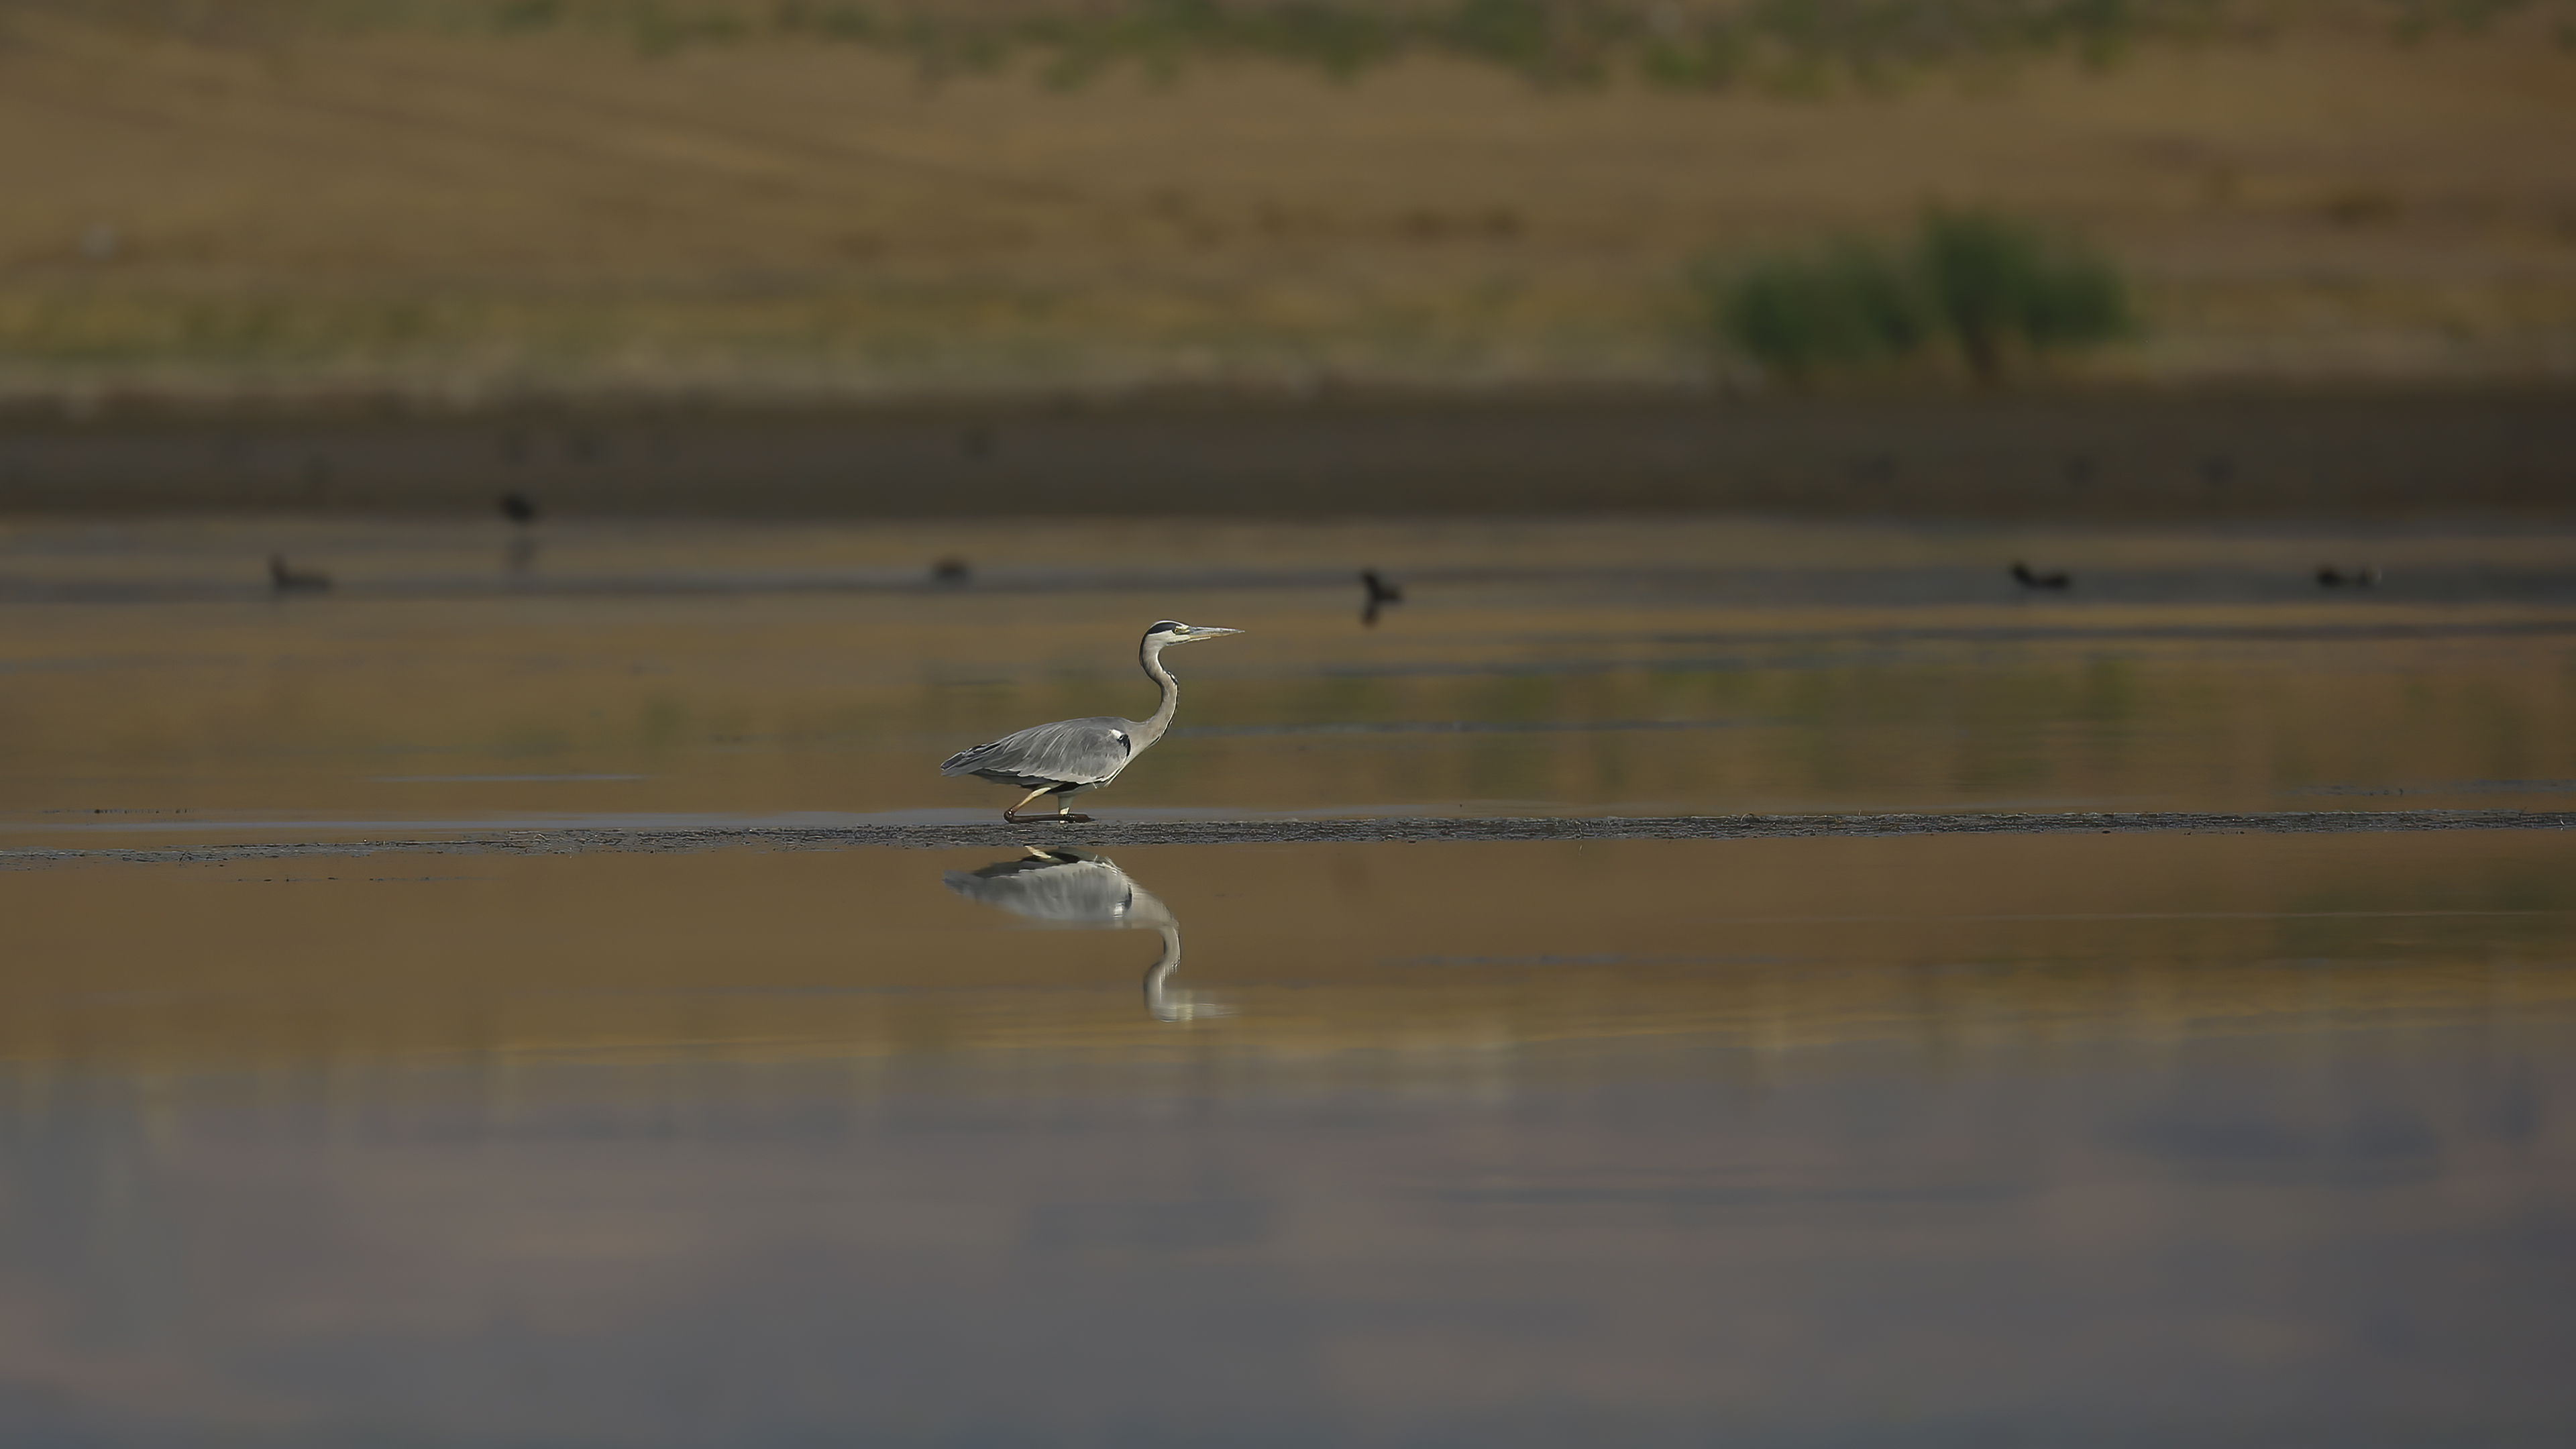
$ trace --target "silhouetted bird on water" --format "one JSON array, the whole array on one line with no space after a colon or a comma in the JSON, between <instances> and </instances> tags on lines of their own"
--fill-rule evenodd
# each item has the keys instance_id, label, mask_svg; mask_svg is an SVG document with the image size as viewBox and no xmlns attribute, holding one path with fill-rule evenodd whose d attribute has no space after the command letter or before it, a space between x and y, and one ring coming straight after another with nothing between
<instances>
[{"instance_id":1,"label":"silhouetted bird on water","mask_svg":"<svg viewBox=\"0 0 2576 1449\"><path fill-rule=\"evenodd\" d=\"M937 559L932 566L931 573L934 582L950 585L963 585L970 582L972 572L970 563L961 557L950 556Z\"/></svg>"},{"instance_id":2,"label":"silhouetted bird on water","mask_svg":"<svg viewBox=\"0 0 2576 1449\"><path fill-rule=\"evenodd\" d=\"M2330 565L2319 567L2314 578L2320 587L2346 587L2365 588L2374 587L2380 580L2380 573L2376 566L2365 565L2347 574Z\"/></svg>"},{"instance_id":3,"label":"silhouetted bird on water","mask_svg":"<svg viewBox=\"0 0 2576 1449\"><path fill-rule=\"evenodd\" d=\"M269 561L269 569L273 590L280 592L327 590L333 586L329 574L310 570L299 571L290 567L283 555L272 555Z\"/></svg>"},{"instance_id":4,"label":"silhouetted bird on water","mask_svg":"<svg viewBox=\"0 0 2576 1449\"><path fill-rule=\"evenodd\" d=\"M533 524L539 518L541 510L537 504L523 493L514 491L503 494L498 500L498 508L512 523L522 525Z\"/></svg>"},{"instance_id":5,"label":"silhouetted bird on water","mask_svg":"<svg viewBox=\"0 0 2576 1449\"><path fill-rule=\"evenodd\" d=\"M1366 599L1361 621L1365 627L1375 627L1383 605L1402 603L1404 597L1402 585L1385 581L1374 569L1364 569L1359 576L1366 592Z\"/></svg>"},{"instance_id":6,"label":"silhouetted bird on water","mask_svg":"<svg viewBox=\"0 0 2576 1449\"><path fill-rule=\"evenodd\" d=\"M2071 576L2063 571L2045 574L2034 573L2023 561L2015 561L2011 566L2010 572L2015 581L2025 588L2036 589L2065 590L2071 585Z\"/></svg>"}]
</instances>

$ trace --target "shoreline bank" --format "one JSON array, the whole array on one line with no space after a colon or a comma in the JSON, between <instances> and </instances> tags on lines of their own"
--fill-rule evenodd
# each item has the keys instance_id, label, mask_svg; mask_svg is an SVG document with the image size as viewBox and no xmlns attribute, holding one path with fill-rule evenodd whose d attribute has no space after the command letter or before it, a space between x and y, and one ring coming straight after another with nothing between
<instances>
[{"instance_id":1,"label":"shoreline bank","mask_svg":"<svg viewBox=\"0 0 2576 1449\"><path fill-rule=\"evenodd\" d=\"M0 512L32 514L145 512L482 513L501 492L524 492L558 516L1259 516L1705 511L1931 517L2190 518L2557 511L2576 506L2576 394L2540 389L1935 395L1683 396L1643 393L1327 397L1298 400L1172 395L1121 403L1043 398L878 408L761 408L718 403L550 406L437 414L377 406L213 414L155 407L74 417L0 412Z\"/></svg>"}]
</instances>

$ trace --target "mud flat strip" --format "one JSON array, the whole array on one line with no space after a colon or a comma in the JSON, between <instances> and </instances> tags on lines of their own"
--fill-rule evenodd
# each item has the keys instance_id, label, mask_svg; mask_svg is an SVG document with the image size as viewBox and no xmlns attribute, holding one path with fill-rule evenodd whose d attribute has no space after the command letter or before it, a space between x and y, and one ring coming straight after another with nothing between
<instances>
[{"instance_id":1,"label":"mud flat strip","mask_svg":"<svg viewBox=\"0 0 2576 1449\"><path fill-rule=\"evenodd\" d=\"M779 850L1016 848L1027 844L1102 849L1132 846L1312 843L1436 843L1589 840L1716 840L1933 835L2236 833L2294 834L2576 829L2576 811L2428 810L2225 813L2184 812L1714 816L1646 818L1439 818L1261 821L1115 822L1068 824L883 825L824 828L613 829L505 830L435 839L276 842L194 847L0 850L0 868L81 862L192 863L387 853L474 854L685 853L732 849Z\"/></svg>"},{"instance_id":2,"label":"mud flat strip","mask_svg":"<svg viewBox=\"0 0 2576 1449\"><path fill-rule=\"evenodd\" d=\"M821 409L632 404L461 413L350 408L223 415L144 408L76 417L0 405L0 510L15 512L225 511L442 512L488 517L496 494L522 490L564 516L982 517L995 504L1046 515L1163 516L1182 498L1194 513L1233 516L1735 511L1852 517L2211 518L2568 510L2576 489L2576 411L2564 386L2172 393L2160 390L1955 397L1712 397L1697 391L1279 399L1175 396L1092 403L1041 397L939 406Z\"/></svg>"}]
</instances>

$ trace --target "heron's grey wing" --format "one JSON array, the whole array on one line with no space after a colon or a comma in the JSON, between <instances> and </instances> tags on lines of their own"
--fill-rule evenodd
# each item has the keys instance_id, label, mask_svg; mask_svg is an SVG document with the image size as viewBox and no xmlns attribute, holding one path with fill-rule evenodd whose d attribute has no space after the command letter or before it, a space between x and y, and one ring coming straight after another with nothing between
<instances>
[{"instance_id":1,"label":"heron's grey wing","mask_svg":"<svg viewBox=\"0 0 2576 1449\"><path fill-rule=\"evenodd\" d=\"M1109 716L1045 723L956 754L942 764L942 775L989 774L1073 784L1095 784L1113 777L1132 753L1127 721Z\"/></svg>"}]
</instances>

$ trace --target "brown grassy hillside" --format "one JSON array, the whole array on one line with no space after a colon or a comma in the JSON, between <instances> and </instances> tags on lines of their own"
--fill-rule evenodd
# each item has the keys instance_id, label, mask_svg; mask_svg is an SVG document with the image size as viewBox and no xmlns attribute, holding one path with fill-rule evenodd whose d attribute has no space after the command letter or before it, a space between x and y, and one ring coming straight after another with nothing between
<instances>
[{"instance_id":1,"label":"brown grassy hillside","mask_svg":"<svg viewBox=\"0 0 2576 1449\"><path fill-rule=\"evenodd\" d=\"M2149 329L2088 369L2110 378L2526 378L2576 372L2576 56L2538 16L2405 44L2385 26L2320 18L2270 34L2154 35L2082 59L2061 47L1874 72L1771 70L1665 85L1626 62L1568 80L1437 45L1393 48L1345 80L1294 57L1203 46L1051 85L1048 52L999 51L991 69L929 76L918 49L807 25L737 28L657 44L566 10L478 9L529 24L341 24L218 8L17 6L0 11L0 390L9 394L394 392L446 397L653 392L818 396L1218 385L1680 385L1730 371L1695 335L1685 263L1837 230L1899 227L1929 199L1988 201L2090 234L2132 272Z\"/></svg>"}]
</instances>

